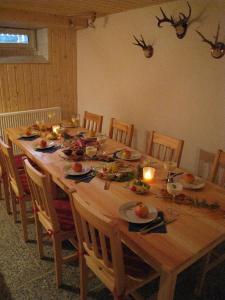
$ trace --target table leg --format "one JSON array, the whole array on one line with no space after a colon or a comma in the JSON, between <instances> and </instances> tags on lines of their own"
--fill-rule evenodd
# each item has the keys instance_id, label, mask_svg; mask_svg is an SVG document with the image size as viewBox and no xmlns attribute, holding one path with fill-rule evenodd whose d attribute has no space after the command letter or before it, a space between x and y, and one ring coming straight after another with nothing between
<instances>
[{"instance_id":1,"label":"table leg","mask_svg":"<svg viewBox=\"0 0 225 300\"><path fill-rule=\"evenodd\" d=\"M157 300L173 300L174 296L175 288L176 284L177 274L171 274L163 273L160 277L160 282L158 295Z\"/></svg>"}]
</instances>

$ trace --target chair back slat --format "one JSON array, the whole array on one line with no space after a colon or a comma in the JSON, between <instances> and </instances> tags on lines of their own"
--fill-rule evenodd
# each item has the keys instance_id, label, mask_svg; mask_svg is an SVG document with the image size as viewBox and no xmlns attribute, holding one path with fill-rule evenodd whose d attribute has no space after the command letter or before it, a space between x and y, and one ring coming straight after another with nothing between
<instances>
[{"instance_id":1,"label":"chair back slat","mask_svg":"<svg viewBox=\"0 0 225 300\"><path fill-rule=\"evenodd\" d=\"M214 160L213 162L211 175L210 176L210 180L215 183L223 187L225 187L225 152L222 150L218 150Z\"/></svg>"},{"instance_id":2,"label":"chair back slat","mask_svg":"<svg viewBox=\"0 0 225 300\"><path fill-rule=\"evenodd\" d=\"M18 170L16 166L15 159L14 161L13 151L12 147L11 147L4 143L2 139L0 139L0 145L2 156L2 160L3 158L5 168L8 175L9 183L14 192L16 196L20 198L23 197L24 193L20 178Z\"/></svg>"},{"instance_id":3,"label":"chair back slat","mask_svg":"<svg viewBox=\"0 0 225 300\"><path fill-rule=\"evenodd\" d=\"M100 271L109 273L110 275L114 277L115 290L121 293L124 289L124 282L125 274L121 238L115 222L99 213L97 210L81 199L77 193L73 193L72 198L72 205L75 216L74 217L79 243L81 253L86 252L86 261L90 268L97 268L99 273ZM101 276L104 283L105 276Z\"/></svg>"},{"instance_id":4,"label":"chair back slat","mask_svg":"<svg viewBox=\"0 0 225 300\"><path fill-rule=\"evenodd\" d=\"M182 140L171 137L157 133L153 130L149 135L147 139L147 154L156 158L163 161L168 160L177 162L177 165L179 168L183 147L184 141Z\"/></svg>"},{"instance_id":5,"label":"chair back slat","mask_svg":"<svg viewBox=\"0 0 225 300\"><path fill-rule=\"evenodd\" d=\"M45 228L51 229L56 232L59 231L59 225L55 209L53 205L53 201L51 193L51 188L47 176L43 174L34 168L26 158L24 161L25 169L29 186L31 192L31 196L33 203L33 205L36 211L40 221Z\"/></svg>"},{"instance_id":6,"label":"chair back slat","mask_svg":"<svg viewBox=\"0 0 225 300\"><path fill-rule=\"evenodd\" d=\"M111 119L111 120L109 132L109 137L128 146L131 146L133 135L134 130L134 126L133 124L129 124L114 118Z\"/></svg>"},{"instance_id":7,"label":"chair back slat","mask_svg":"<svg viewBox=\"0 0 225 300\"><path fill-rule=\"evenodd\" d=\"M102 131L102 128L103 116L95 114L86 111L84 112L83 127L87 129L98 133Z\"/></svg>"}]
</instances>

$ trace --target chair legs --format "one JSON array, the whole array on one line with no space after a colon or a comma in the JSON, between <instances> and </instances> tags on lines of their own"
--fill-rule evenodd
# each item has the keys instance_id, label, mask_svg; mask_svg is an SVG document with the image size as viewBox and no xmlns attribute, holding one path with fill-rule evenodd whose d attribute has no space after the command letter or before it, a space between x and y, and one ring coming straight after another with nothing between
<instances>
[{"instance_id":1,"label":"chair legs","mask_svg":"<svg viewBox=\"0 0 225 300\"><path fill-rule=\"evenodd\" d=\"M15 224L17 221L17 199L15 195L13 190L12 190L10 186L11 203L12 205L12 210L14 222Z\"/></svg>"},{"instance_id":2,"label":"chair legs","mask_svg":"<svg viewBox=\"0 0 225 300\"><path fill-rule=\"evenodd\" d=\"M43 258L44 257L43 242L43 232L41 223L40 223L38 218L35 214L36 233L38 248L38 250L40 258Z\"/></svg>"},{"instance_id":3,"label":"chair legs","mask_svg":"<svg viewBox=\"0 0 225 300\"><path fill-rule=\"evenodd\" d=\"M54 236L53 237L53 243L54 255L54 259L56 275L56 282L58 289L61 285L62 281L62 248L61 239L56 235Z\"/></svg>"},{"instance_id":4,"label":"chair legs","mask_svg":"<svg viewBox=\"0 0 225 300\"><path fill-rule=\"evenodd\" d=\"M4 189L4 195L6 206L7 214L11 214L10 202L10 198L9 187L7 175L3 175L2 180L3 185ZM2 191L1 192L2 194Z\"/></svg>"},{"instance_id":5,"label":"chair legs","mask_svg":"<svg viewBox=\"0 0 225 300\"><path fill-rule=\"evenodd\" d=\"M82 300L86 300L87 296L87 285L88 275L88 271L85 259L83 255L80 255L79 261L80 267L80 299Z\"/></svg>"},{"instance_id":6,"label":"chair legs","mask_svg":"<svg viewBox=\"0 0 225 300\"><path fill-rule=\"evenodd\" d=\"M22 198L23 199L19 199L19 207L20 211L21 221L23 232L24 241L27 242L28 240L28 232L27 227L28 223L27 225L26 207L26 200Z\"/></svg>"}]
</instances>

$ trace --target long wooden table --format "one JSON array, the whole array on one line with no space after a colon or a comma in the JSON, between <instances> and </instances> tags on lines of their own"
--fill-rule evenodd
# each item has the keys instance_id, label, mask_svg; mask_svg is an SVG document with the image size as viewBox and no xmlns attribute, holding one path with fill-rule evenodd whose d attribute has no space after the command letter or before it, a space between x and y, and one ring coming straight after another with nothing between
<instances>
[{"instance_id":1,"label":"long wooden table","mask_svg":"<svg viewBox=\"0 0 225 300\"><path fill-rule=\"evenodd\" d=\"M161 163L156 164L156 177L151 186L151 191L146 195L138 195L125 188L126 183L112 182L108 191L104 189L104 181L96 177L89 183L81 183L77 184L72 180L65 179L65 175L64 166L69 163L59 157L59 150L54 153L43 153L35 151L33 147L33 142L17 139L22 129L7 129L6 131L9 141L17 145L26 155L43 169L46 173L50 174L53 181L62 187L65 191L78 193L83 199L98 209L104 214L109 217L117 220L124 242L153 267L157 270L160 276L160 283L158 295L158 300L173 300L177 276L181 272L205 255L216 246L225 240L225 190L207 181L206 185L202 190L196 191L184 190L185 194L201 199L220 204L220 210L214 211L204 208L199 208L176 204L172 204L171 201L163 199L158 196L161 188L165 186L165 182L161 180L166 176L165 171ZM148 203L160 210L166 213L171 206L178 211L179 215L176 221L168 225L166 234L154 233L143 235L139 233L128 231L128 224L120 218L118 211L119 206L128 201L140 201ZM110 152L125 146L112 140L107 140L104 146L104 150ZM97 162L92 162L93 166Z\"/></svg>"}]
</instances>

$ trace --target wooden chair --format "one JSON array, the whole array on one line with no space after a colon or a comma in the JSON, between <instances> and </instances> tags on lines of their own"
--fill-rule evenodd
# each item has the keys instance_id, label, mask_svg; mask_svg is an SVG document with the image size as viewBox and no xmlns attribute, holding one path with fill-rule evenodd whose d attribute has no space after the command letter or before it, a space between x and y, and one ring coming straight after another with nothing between
<instances>
[{"instance_id":1,"label":"wooden chair","mask_svg":"<svg viewBox=\"0 0 225 300\"><path fill-rule=\"evenodd\" d=\"M219 264L224 262L225 260L225 254L224 250L225 245L223 242L222 249L222 253L219 246L212 250L205 258L205 260L202 273L195 292L197 294L196 295L200 296L204 285L205 279L207 273L214 268ZM225 152L222 150L218 150L213 162L212 169L209 179L210 181L218 184L225 188Z\"/></svg>"},{"instance_id":2,"label":"wooden chair","mask_svg":"<svg viewBox=\"0 0 225 300\"><path fill-rule=\"evenodd\" d=\"M74 240L75 234L75 228L69 199L58 199L56 200L52 198L50 179L41 173L33 167L27 159L25 159L24 163L30 189L34 210L37 241L40 258L43 258L44 254L43 247L43 240L44 236L43 229L44 228L46 232L53 240L54 256L57 288L61 285L62 279L62 265L63 263L75 260L77 253L62 257L62 241L70 239Z\"/></svg>"},{"instance_id":3,"label":"wooden chair","mask_svg":"<svg viewBox=\"0 0 225 300\"><path fill-rule=\"evenodd\" d=\"M100 213L80 198L77 193L73 193L71 201L72 205L79 244L80 279L80 299L85 300L87 299L87 286L88 280L87 276L88 268L100 279L113 294L115 300L123 300L129 293L136 299L143 299L136 290L147 283L158 277L157 273L134 253L121 242L121 237L115 222Z\"/></svg>"},{"instance_id":4,"label":"wooden chair","mask_svg":"<svg viewBox=\"0 0 225 300\"><path fill-rule=\"evenodd\" d=\"M215 183L216 183L225 188L225 152L222 150L218 150L214 160L213 162L211 175L209 180Z\"/></svg>"},{"instance_id":5,"label":"wooden chair","mask_svg":"<svg viewBox=\"0 0 225 300\"><path fill-rule=\"evenodd\" d=\"M92 113L86 111L84 112L83 127L87 129L98 133L102 131L103 116Z\"/></svg>"},{"instance_id":6,"label":"wooden chair","mask_svg":"<svg viewBox=\"0 0 225 300\"><path fill-rule=\"evenodd\" d=\"M179 167L181 159L184 141L180 139L178 139L168 136L157 133L155 131L151 131L149 137L147 141L147 154L158 159L162 161L173 161L177 163L177 167Z\"/></svg>"},{"instance_id":7,"label":"wooden chair","mask_svg":"<svg viewBox=\"0 0 225 300\"><path fill-rule=\"evenodd\" d=\"M3 193L4 191L4 198L6 205L6 210L9 215L11 213L10 204L10 203L9 184L7 176L6 167L5 167L3 155L0 147L0 195L2 199L3 197ZM2 185L3 186L3 192L2 190Z\"/></svg>"},{"instance_id":8,"label":"wooden chair","mask_svg":"<svg viewBox=\"0 0 225 300\"><path fill-rule=\"evenodd\" d=\"M124 122L114 118L112 118L111 121L109 132L109 138L113 139L130 147L132 142L133 135L134 129L134 125L132 124L128 124Z\"/></svg>"},{"instance_id":9,"label":"wooden chair","mask_svg":"<svg viewBox=\"0 0 225 300\"><path fill-rule=\"evenodd\" d=\"M199 161L198 166L197 175L207 180L209 180L211 175L212 170L212 166L215 156L215 154L209 152L202 149L200 149L199 156Z\"/></svg>"},{"instance_id":10,"label":"wooden chair","mask_svg":"<svg viewBox=\"0 0 225 300\"><path fill-rule=\"evenodd\" d=\"M33 213L27 208L27 204L30 200L30 192L27 181L26 176L23 169L18 169L13 155L13 149L6 144L0 139L0 146L7 174L12 203L12 209L14 220L14 222L17 222L17 203L19 206L20 214L23 233L24 241L27 242L28 238L28 225L34 223Z\"/></svg>"}]
</instances>

